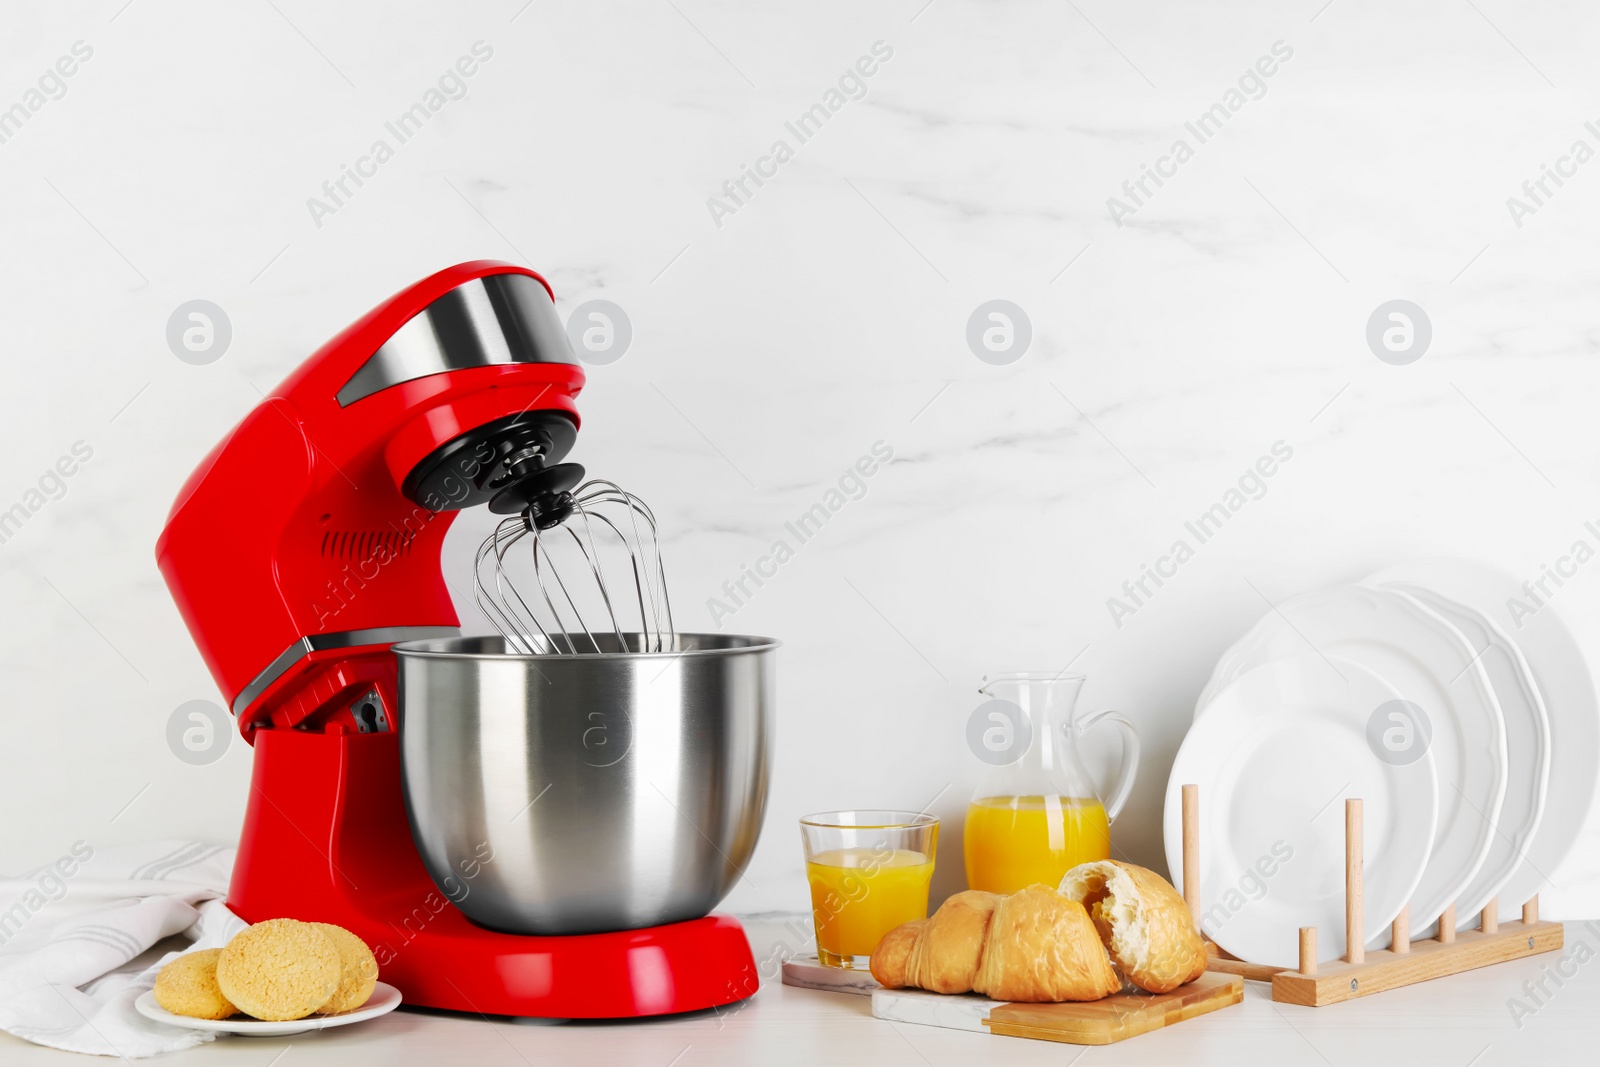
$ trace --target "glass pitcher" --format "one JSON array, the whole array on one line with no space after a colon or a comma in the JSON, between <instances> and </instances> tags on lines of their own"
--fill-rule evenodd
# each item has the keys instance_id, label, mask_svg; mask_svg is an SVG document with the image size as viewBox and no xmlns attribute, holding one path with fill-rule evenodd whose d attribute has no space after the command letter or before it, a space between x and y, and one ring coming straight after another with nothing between
<instances>
[{"instance_id":1,"label":"glass pitcher","mask_svg":"<svg viewBox=\"0 0 1600 1067\"><path fill-rule=\"evenodd\" d=\"M1020 709L1024 720L1014 722L1015 712L996 704L973 744L984 744L986 762L997 762L1011 755L1009 749L1023 748L1020 756L990 770L975 792L965 819L964 851L968 885L973 889L1010 894L1037 882L1056 888L1066 871L1083 862L1110 858L1109 828L1131 791L1140 757L1139 737L1133 724L1121 714L1107 710L1079 717L1073 713L1085 676L1053 672L1021 672L986 677L979 691L997 701L1006 701ZM1121 763L1108 799L1101 799L1080 755L1079 737L1104 721L1118 726L1123 736Z\"/></svg>"}]
</instances>

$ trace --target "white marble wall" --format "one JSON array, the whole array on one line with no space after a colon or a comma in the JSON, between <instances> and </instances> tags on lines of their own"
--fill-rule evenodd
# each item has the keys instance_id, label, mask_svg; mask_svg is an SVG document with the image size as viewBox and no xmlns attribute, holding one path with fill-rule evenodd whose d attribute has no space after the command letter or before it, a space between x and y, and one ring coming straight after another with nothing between
<instances>
[{"instance_id":1,"label":"white marble wall","mask_svg":"<svg viewBox=\"0 0 1600 1067\"><path fill-rule=\"evenodd\" d=\"M152 546L174 492L198 458L304 355L388 293L445 264L486 255L528 262L551 277L563 311L598 297L625 307L636 337L622 361L592 370L577 459L642 493L663 517L680 619L710 626L707 601L879 440L895 457L728 625L783 638L781 735L766 835L732 908L804 907L795 817L815 808L934 805L955 826L977 774L961 735L982 673L1068 663L1089 673L1086 703L1126 710L1147 740L1140 784L1115 836L1131 857L1161 864L1159 810L1169 763L1216 655L1275 599L1413 555L1471 555L1532 576L1597 518L1600 161L1581 166L1517 225L1506 201L1583 139L1599 148L1598 12L1580 3L1109 3L580 3L10 2L0 9L0 109L20 101L77 41L93 51L0 146L0 353L8 379L0 437L0 509L20 500L80 440L93 454L1 549L0 870L52 860L77 840L235 836L247 788L246 745L201 768L174 759L163 732L175 706L216 695L154 568ZM1280 439L1294 459L1137 614L1116 626L1105 602ZM479 40L493 52L451 100L335 213L315 218L306 203ZM1279 43L1292 52L1254 94L1119 227L1106 204ZM1394 297L1418 302L1434 324L1431 350L1408 367L1380 363L1363 339L1371 310ZM1016 302L1032 319L1032 347L1009 367L981 363L963 336L973 308L994 297ZM163 338L171 310L195 297L215 301L232 320L231 348L208 367L181 363ZM785 130L879 42L892 54L805 144ZM731 214L707 202L781 138L794 153ZM1600 912L1600 833L1566 871L1565 910ZM1583 572L1560 593L1558 609L1585 632L1600 622L1600 573ZM459 522L449 553L460 577L486 515ZM940 885L959 881L958 836L949 832Z\"/></svg>"}]
</instances>

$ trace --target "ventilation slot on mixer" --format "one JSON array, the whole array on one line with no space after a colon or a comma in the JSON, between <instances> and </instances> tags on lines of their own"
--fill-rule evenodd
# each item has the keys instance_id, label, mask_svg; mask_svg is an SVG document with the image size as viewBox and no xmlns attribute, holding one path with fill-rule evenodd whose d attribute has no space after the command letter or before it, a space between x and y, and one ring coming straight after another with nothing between
<instances>
[{"instance_id":1,"label":"ventilation slot on mixer","mask_svg":"<svg viewBox=\"0 0 1600 1067\"><path fill-rule=\"evenodd\" d=\"M324 557L360 562L375 558L388 559L409 554L416 534L410 531L345 531L325 530L322 538L321 553Z\"/></svg>"}]
</instances>

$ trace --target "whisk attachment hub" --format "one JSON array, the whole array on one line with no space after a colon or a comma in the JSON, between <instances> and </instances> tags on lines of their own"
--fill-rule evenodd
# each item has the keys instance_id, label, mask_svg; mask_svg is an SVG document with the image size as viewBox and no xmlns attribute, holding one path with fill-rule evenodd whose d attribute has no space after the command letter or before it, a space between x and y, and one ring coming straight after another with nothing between
<instances>
[{"instance_id":1,"label":"whisk attachment hub","mask_svg":"<svg viewBox=\"0 0 1600 1067\"><path fill-rule=\"evenodd\" d=\"M582 483L586 472L581 464L563 463L533 469L511 484L501 489L490 501L489 508L492 513L506 515L523 514L531 529L545 530L555 527L570 517L577 505L572 491Z\"/></svg>"},{"instance_id":2,"label":"whisk attachment hub","mask_svg":"<svg viewBox=\"0 0 1600 1067\"><path fill-rule=\"evenodd\" d=\"M461 433L416 464L401 486L405 497L434 511L468 509L492 501L496 495L539 469L553 466L568 454L575 440L576 427L571 417L562 412L541 410L508 416Z\"/></svg>"}]
</instances>

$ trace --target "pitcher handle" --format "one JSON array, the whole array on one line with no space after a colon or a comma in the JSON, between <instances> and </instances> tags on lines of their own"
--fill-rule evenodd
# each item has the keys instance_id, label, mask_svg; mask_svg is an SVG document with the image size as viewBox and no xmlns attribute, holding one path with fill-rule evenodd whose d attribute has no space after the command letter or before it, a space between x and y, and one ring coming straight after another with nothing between
<instances>
[{"instance_id":1,"label":"pitcher handle","mask_svg":"<svg viewBox=\"0 0 1600 1067\"><path fill-rule=\"evenodd\" d=\"M1074 719L1075 732L1080 735L1102 722L1108 721L1117 726L1122 733L1122 758L1117 773L1116 783L1105 803L1108 821L1114 821L1127 800L1136 778L1141 752L1139 735L1133 723L1121 713L1108 709Z\"/></svg>"}]
</instances>

